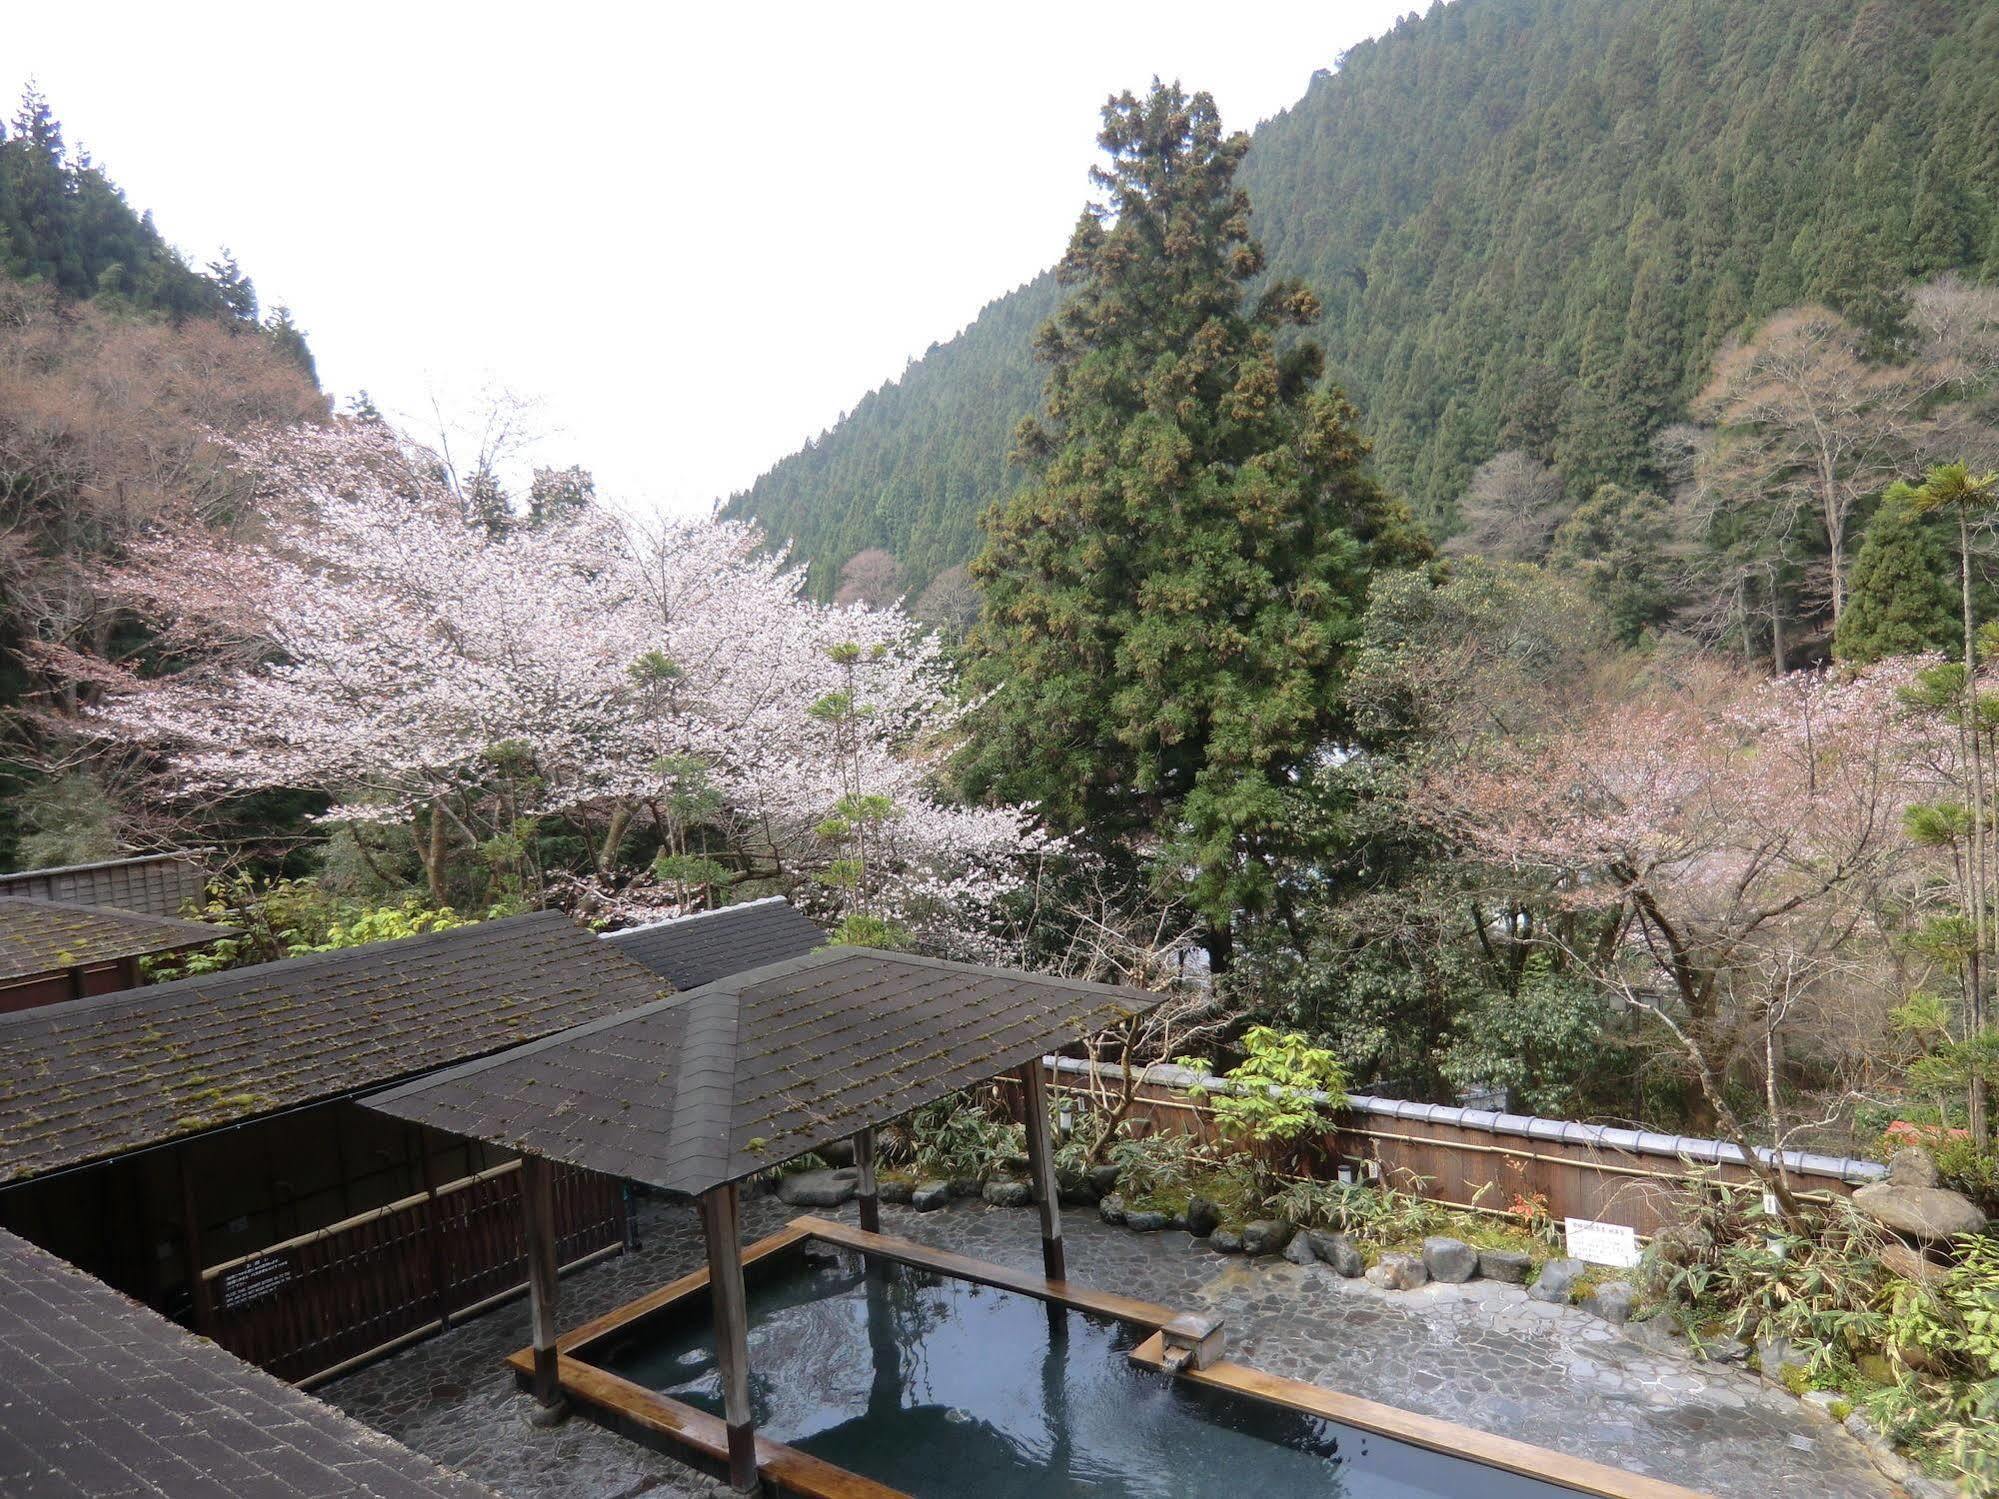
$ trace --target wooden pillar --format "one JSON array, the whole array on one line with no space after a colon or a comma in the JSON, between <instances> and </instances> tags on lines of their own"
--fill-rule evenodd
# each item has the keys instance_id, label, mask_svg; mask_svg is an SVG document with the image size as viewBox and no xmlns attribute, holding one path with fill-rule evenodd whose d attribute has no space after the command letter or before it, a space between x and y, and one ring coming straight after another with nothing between
<instances>
[{"instance_id":1,"label":"wooden pillar","mask_svg":"<svg viewBox=\"0 0 1999 1499\"><path fill-rule=\"evenodd\" d=\"M712 1189L699 1198L705 1237L718 1366L721 1379L728 1444L728 1478L732 1487L743 1494L756 1491L758 1484L754 1426L750 1408L746 1300L740 1251L738 1189L732 1182Z\"/></svg>"},{"instance_id":2,"label":"wooden pillar","mask_svg":"<svg viewBox=\"0 0 1999 1499\"><path fill-rule=\"evenodd\" d=\"M876 1134L873 1126L867 1126L853 1136L854 1160L859 1173L857 1194L860 1228L871 1233L880 1233L880 1210L876 1166Z\"/></svg>"},{"instance_id":3,"label":"wooden pillar","mask_svg":"<svg viewBox=\"0 0 1999 1499\"><path fill-rule=\"evenodd\" d=\"M1032 1191L1040 1212L1042 1248L1045 1277L1053 1282L1067 1280L1058 1191L1042 1061L1038 1056L1018 1069L1024 1102L1027 1149Z\"/></svg>"},{"instance_id":4,"label":"wooden pillar","mask_svg":"<svg viewBox=\"0 0 1999 1499\"><path fill-rule=\"evenodd\" d=\"M410 1125L407 1134L409 1148L417 1158L420 1182L427 1198L426 1228L425 1233L427 1259L432 1282L434 1307L441 1331L450 1329L450 1277L443 1236L442 1211L434 1162L430 1151L428 1134L422 1126Z\"/></svg>"},{"instance_id":5,"label":"wooden pillar","mask_svg":"<svg viewBox=\"0 0 1999 1499\"><path fill-rule=\"evenodd\" d=\"M558 1374L557 1331L558 1275L552 1165L547 1159L533 1155L523 1155L521 1162L521 1190L525 1222L534 1360L533 1394L541 1406L551 1411L562 1403Z\"/></svg>"},{"instance_id":6,"label":"wooden pillar","mask_svg":"<svg viewBox=\"0 0 1999 1499\"><path fill-rule=\"evenodd\" d=\"M192 1312L195 1330L205 1335L210 1334L214 1323L212 1300L204 1270L199 1212L188 1144L183 1143L175 1152L181 1200L183 1227L183 1255L186 1261L192 1299Z\"/></svg>"}]
</instances>

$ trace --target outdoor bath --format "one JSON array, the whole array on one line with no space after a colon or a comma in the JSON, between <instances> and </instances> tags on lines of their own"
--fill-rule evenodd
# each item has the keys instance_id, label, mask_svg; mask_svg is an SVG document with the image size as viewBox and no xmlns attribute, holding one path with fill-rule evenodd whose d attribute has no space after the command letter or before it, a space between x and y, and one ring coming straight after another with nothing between
<instances>
[{"instance_id":1,"label":"outdoor bath","mask_svg":"<svg viewBox=\"0 0 1999 1499\"><path fill-rule=\"evenodd\" d=\"M782 1493L850 1499L1007 1499L1084 1494L1133 1499L1264 1490L1352 1499L1530 1499L1573 1494L1688 1499L1690 1490L1222 1361L1168 1372L1171 1309L1100 1293L809 1216L744 1250L752 1403L762 1475ZM564 1395L590 1418L718 1472L728 1452L706 1272L697 1272L563 1336L559 1369ZM524 1384L532 1380L532 1349L511 1360Z\"/></svg>"}]
</instances>

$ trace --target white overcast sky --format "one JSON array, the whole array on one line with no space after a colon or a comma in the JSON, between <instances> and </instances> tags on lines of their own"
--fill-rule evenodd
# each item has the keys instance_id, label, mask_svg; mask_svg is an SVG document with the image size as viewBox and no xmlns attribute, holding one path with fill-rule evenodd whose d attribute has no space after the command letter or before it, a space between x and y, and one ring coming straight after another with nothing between
<instances>
[{"instance_id":1,"label":"white overcast sky","mask_svg":"<svg viewBox=\"0 0 1999 1499\"><path fill-rule=\"evenodd\" d=\"M697 512L756 476L998 295L1054 261L1087 195L1098 110L1109 92L1165 75L1213 92L1230 127L1247 127L1296 101L1314 69L1394 22L1398 4L1364 0L1258 4L700 5L343 3L177 6L151 0L86 8L6 3L0 87L36 77L68 128L176 244L202 262L228 244L267 303L287 302L310 337L325 386L344 399L365 386L384 409L421 429L432 397L462 411L499 386L540 400L540 462L583 462L624 503Z\"/></svg>"}]
</instances>

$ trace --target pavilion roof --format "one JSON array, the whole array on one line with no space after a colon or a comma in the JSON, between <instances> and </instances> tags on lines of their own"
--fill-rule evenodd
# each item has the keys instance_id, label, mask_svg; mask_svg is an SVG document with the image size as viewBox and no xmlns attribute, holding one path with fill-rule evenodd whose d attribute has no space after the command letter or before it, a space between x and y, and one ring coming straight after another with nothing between
<instances>
[{"instance_id":1,"label":"pavilion roof","mask_svg":"<svg viewBox=\"0 0 1999 1499\"><path fill-rule=\"evenodd\" d=\"M676 990L686 991L732 974L800 955L827 944L827 935L806 916L781 897L772 897L607 933L601 939L626 956L666 978Z\"/></svg>"},{"instance_id":2,"label":"pavilion roof","mask_svg":"<svg viewBox=\"0 0 1999 1499\"><path fill-rule=\"evenodd\" d=\"M691 1196L742 1179L824 1143L887 1121L1154 1007L1164 996L1140 990L844 945L771 964L372 1097L365 1106L398 1118Z\"/></svg>"},{"instance_id":3,"label":"pavilion roof","mask_svg":"<svg viewBox=\"0 0 1999 1499\"><path fill-rule=\"evenodd\" d=\"M117 909L0 895L0 983L127 958L186 949L235 935L230 927Z\"/></svg>"},{"instance_id":4,"label":"pavilion roof","mask_svg":"<svg viewBox=\"0 0 1999 1499\"><path fill-rule=\"evenodd\" d=\"M227 1124L391 1084L649 1003L668 991L665 983L556 911L477 923L438 933L309 955L0 1015L0 1184L110 1157Z\"/></svg>"},{"instance_id":5,"label":"pavilion roof","mask_svg":"<svg viewBox=\"0 0 1999 1499\"><path fill-rule=\"evenodd\" d=\"M262 1496L266 1499L315 1499L336 1494L378 1499L492 1499L490 1492L233 1356L14 1234L0 1231L0 1493L57 1496Z\"/></svg>"}]
</instances>

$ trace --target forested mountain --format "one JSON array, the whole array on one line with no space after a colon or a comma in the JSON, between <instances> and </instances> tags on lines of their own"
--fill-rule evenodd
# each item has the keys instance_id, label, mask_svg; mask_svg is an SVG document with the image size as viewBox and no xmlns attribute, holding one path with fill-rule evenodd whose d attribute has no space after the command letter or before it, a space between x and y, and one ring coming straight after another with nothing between
<instances>
[{"instance_id":1,"label":"forested mountain","mask_svg":"<svg viewBox=\"0 0 1999 1499\"><path fill-rule=\"evenodd\" d=\"M220 516L233 492L211 435L323 419L326 410L304 336L282 308L262 317L254 285L229 255L198 271L126 199L101 168L70 146L48 102L31 87L0 137L0 866L101 856L116 849L96 778L60 774L59 756L40 754L48 719L71 716L94 696L95 683L79 662L136 653L145 641L105 584L133 535L163 516L189 510Z\"/></svg>"},{"instance_id":2,"label":"forested mountain","mask_svg":"<svg viewBox=\"0 0 1999 1499\"><path fill-rule=\"evenodd\" d=\"M1780 308L1820 300L1888 339L1896 330L1896 287L1945 268L1999 272L1999 9L1977 0L1462 0L1407 20L1316 76L1299 104L1259 128L1242 173L1272 275L1302 275L1320 296L1329 370L1360 406L1382 476L1445 532L1476 465L1504 446L1553 462L1576 500L1605 482L1652 483L1650 432L1681 415L1724 340ZM1046 276L989 305L974 324L863 400L849 417L730 500L727 513L754 517L812 562L814 587L829 592L839 563L863 547L884 547L901 558L910 589L976 550L976 514L1017 482L1005 462L1009 432L1040 392L1027 340L1055 299Z\"/></svg>"}]
</instances>

